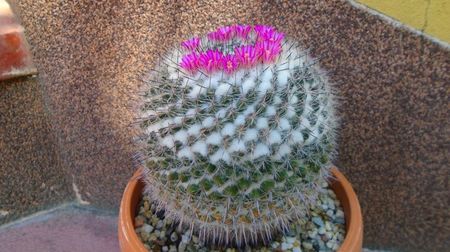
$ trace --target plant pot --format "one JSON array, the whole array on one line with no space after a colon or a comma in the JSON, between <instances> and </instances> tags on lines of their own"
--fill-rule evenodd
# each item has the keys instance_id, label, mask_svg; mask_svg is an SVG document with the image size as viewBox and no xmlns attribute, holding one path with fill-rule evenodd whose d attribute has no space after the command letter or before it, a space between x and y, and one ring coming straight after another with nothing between
<instances>
[{"instance_id":1,"label":"plant pot","mask_svg":"<svg viewBox=\"0 0 450 252\"><path fill-rule=\"evenodd\" d=\"M336 180L331 180L331 187L337 196L343 207L346 223L346 236L338 251L341 252L358 252L362 251L363 226L361 210L357 197L350 183L337 168L333 168L332 173ZM136 209L142 197L142 192L145 184L139 179L141 175L142 170L138 170L130 180L126 187L121 201L118 227L120 247L122 252L146 252L147 250L139 238L135 231L134 224L134 220L136 213Z\"/></svg>"}]
</instances>

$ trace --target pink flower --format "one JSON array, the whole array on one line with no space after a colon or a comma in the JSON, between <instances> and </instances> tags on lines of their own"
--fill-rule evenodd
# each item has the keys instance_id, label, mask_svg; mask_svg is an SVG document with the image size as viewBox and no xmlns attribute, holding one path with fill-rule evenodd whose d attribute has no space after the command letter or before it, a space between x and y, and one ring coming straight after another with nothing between
<instances>
[{"instance_id":1,"label":"pink flower","mask_svg":"<svg viewBox=\"0 0 450 252\"><path fill-rule=\"evenodd\" d=\"M262 41L256 43L255 47L260 59L263 63L268 63L274 61L279 55L281 51L281 44L279 43L267 41Z\"/></svg>"},{"instance_id":2,"label":"pink flower","mask_svg":"<svg viewBox=\"0 0 450 252\"><path fill-rule=\"evenodd\" d=\"M193 38L186 40L181 43L181 46L188 50L192 51L196 49L200 44L200 38L196 37L193 37Z\"/></svg>"},{"instance_id":3,"label":"pink flower","mask_svg":"<svg viewBox=\"0 0 450 252\"><path fill-rule=\"evenodd\" d=\"M250 45L248 45L244 46L238 47L234 49L235 55L236 58L239 64L239 65L249 67L255 65L258 59L258 55L256 50L254 46Z\"/></svg>"},{"instance_id":4,"label":"pink flower","mask_svg":"<svg viewBox=\"0 0 450 252\"><path fill-rule=\"evenodd\" d=\"M214 41L218 41L225 42L231 39L233 35L233 30L231 26L222 26L224 27L219 27L215 32L211 32L207 35L210 40Z\"/></svg>"},{"instance_id":5,"label":"pink flower","mask_svg":"<svg viewBox=\"0 0 450 252\"><path fill-rule=\"evenodd\" d=\"M208 39L212 41L218 41L220 40L219 35L216 31L212 32L211 32L207 34Z\"/></svg>"},{"instance_id":6,"label":"pink flower","mask_svg":"<svg viewBox=\"0 0 450 252\"><path fill-rule=\"evenodd\" d=\"M284 38L284 34L282 33L277 32L273 27L261 25L257 25L256 27L255 25L255 31L257 34L258 35L257 40L260 41L267 41L281 43Z\"/></svg>"},{"instance_id":7,"label":"pink flower","mask_svg":"<svg viewBox=\"0 0 450 252\"><path fill-rule=\"evenodd\" d=\"M235 36L236 36L243 39L247 39L248 37L249 32L251 31L252 27L248 25L234 25L233 28Z\"/></svg>"},{"instance_id":8,"label":"pink flower","mask_svg":"<svg viewBox=\"0 0 450 252\"><path fill-rule=\"evenodd\" d=\"M221 63L223 56L222 52L216 49L217 50L209 50L204 53L200 54L199 60L199 64L200 68L204 70L209 73L210 73L219 69L220 69Z\"/></svg>"},{"instance_id":9,"label":"pink flower","mask_svg":"<svg viewBox=\"0 0 450 252\"><path fill-rule=\"evenodd\" d=\"M238 67L238 62L235 56L233 55L227 54L229 55L225 55L222 59L222 66L225 73L230 74L234 72Z\"/></svg>"},{"instance_id":10,"label":"pink flower","mask_svg":"<svg viewBox=\"0 0 450 252\"><path fill-rule=\"evenodd\" d=\"M191 54L184 55L181 61L180 66L184 69L188 71L190 73L196 73L198 70L199 62L199 58L197 54L195 53L189 53Z\"/></svg>"},{"instance_id":11,"label":"pink flower","mask_svg":"<svg viewBox=\"0 0 450 252\"><path fill-rule=\"evenodd\" d=\"M281 43L284 38L284 35L285 34L274 31L272 32L267 33L263 36L264 40L266 40L272 42L278 43L282 44Z\"/></svg>"},{"instance_id":12,"label":"pink flower","mask_svg":"<svg viewBox=\"0 0 450 252\"><path fill-rule=\"evenodd\" d=\"M259 38L264 38L271 35L276 30L273 27L264 25L255 25L254 29Z\"/></svg>"},{"instance_id":13,"label":"pink flower","mask_svg":"<svg viewBox=\"0 0 450 252\"><path fill-rule=\"evenodd\" d=\"M220 27L217 31L220 35L223 40L224 41L228 41L234 35L233 32L233 28L230 26L223 26L225 27Z\"/></svg>"}]
</instances>

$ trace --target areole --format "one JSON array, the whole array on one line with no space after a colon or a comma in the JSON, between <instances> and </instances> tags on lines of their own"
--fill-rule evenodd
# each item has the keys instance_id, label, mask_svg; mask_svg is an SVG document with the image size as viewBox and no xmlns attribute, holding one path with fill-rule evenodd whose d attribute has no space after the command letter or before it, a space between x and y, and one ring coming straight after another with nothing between
<instances>
[{"instance_id":1,"label":"areole","mask_svg":"<svg viewBox=\"0 0 450 252\"><path fill-rule=\"evenodd\" d=\"M330 182L330 186L336 194L342 205L344 210L346 223L346 235L344 241L337 252L358 252L362 251L363 225L361 210L357 197L350 183L340 171L334 167L332 173L335 179ZM139 169L133 176L128 183L126 187L121 201L118 226L120 247L122 252L143 252L147 251L143 244L135 232L134 223L134 219L137 207L142 196L142 192L145 184L139 179L142 173L142 169Z\"/></svg>"}]
</instances>

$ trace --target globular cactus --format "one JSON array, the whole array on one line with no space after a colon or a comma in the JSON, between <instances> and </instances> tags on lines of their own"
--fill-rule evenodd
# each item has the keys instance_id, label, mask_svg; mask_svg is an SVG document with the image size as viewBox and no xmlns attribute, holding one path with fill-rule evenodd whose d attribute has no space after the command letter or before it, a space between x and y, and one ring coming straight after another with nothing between
<instances>
[{"instance_id":1,"label":"globular cactus","mask_svg":"<svg viewBox=\"0 0 450 252\"><path fill-rule=\"evenodd\" d=\"M139 123L143 133L141 138L143 163L145 170L146 193L158 208L164 211L165 215L191 230L207 243L243 245L270 241L275 232L285 231L292 220L304 217L317 198L322 184L329 175L330 163L334 150L336 120L333 105L333 94L326 78L305 50L272 27L260 25L253 26L235 25L220 28L204 37L195 37L184 42L177 48L167 54L145 81L142 104L139 113Z\"/></svg>"}]
</instances>

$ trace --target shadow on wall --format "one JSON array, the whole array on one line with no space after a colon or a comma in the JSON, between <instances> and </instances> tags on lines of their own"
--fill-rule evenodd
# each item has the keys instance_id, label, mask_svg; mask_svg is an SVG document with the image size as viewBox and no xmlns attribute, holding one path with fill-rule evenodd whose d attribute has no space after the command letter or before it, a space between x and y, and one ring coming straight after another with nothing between
<instances>
[{"instance_id":1,"label":"shadow on wall","mask_svg":"<svg viewBox=\"0 0 450 252\"><path fill-rule=\"evenodd\" d=\"M61 164L58 155L59 150L51 129L47 112L45 108L41 87L36 78L24 77L11 80L0 81L0 225L29 214L72 200L73 196L67 176L67 172Z\"/></svg>"},{"instance_id":2,"label":"shadow on wall","mask_svg":"<svg viewBox=\"0 0 450 252\"><path fill-rule=\"evenodd\" d=\"M356 189L362 205L365 222L365 244L370 247L391 248L407 251L443 251L450 246L448 234L449 205L448 168L449 117L447 84L450 83L450 52L426 39L394 26L381 19L342 1L273 1L262 3L256 1L196 2L157 3L150 1L140 3L94 2L49 2L42 0L12 1L21 19L40 73L45 103L50 114L50 121L59 146L57 152L68 177L74 177L81 197L95 206L109 208L117 207L125 183L134 170L131 158L133 150L128 142L131 136L129 126L133 119L131 94L137 90L139 74L152 66L145 62L154 62L166 47L194 33L202 33L220 25L234 23L261 23L273 25L311 48L313 54L323 56L321 64L330 74L341 95L342 133L340 140L340 157L337 162Z\"/></svg>"},{"instance_id":3,"label":"shadow on wall","mask_svg":"<svg viewBox=\"0 0 450 252\"><path fill-rule=\"evenodd\" d=\"M72 195L66 179L66 172L62 167L57 152L56 140L52 132L41 86L34 75L36 73L26 41L23 34L23 28L18 24L6 1L0 0L0 225L25 215L60 204L71 199Z\"/></svg>"}]
</instances>

